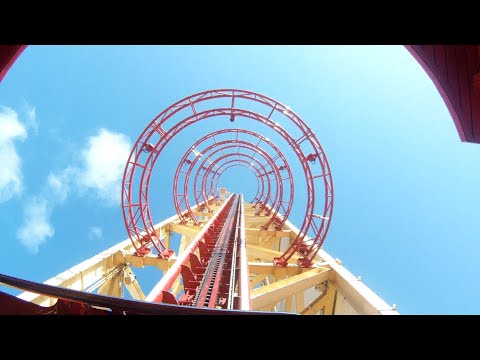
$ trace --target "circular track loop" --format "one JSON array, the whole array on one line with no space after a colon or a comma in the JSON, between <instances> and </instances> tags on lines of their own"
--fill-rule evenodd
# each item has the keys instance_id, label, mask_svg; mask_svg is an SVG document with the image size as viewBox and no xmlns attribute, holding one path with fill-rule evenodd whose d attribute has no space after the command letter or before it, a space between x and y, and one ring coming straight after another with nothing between
<instances>
[{"instance_id":1,"label":"circular track loop","mask_svg":"<svg viewBox=\"0 0 480 360\"><path fill-rule=\"evenodd\" d=\"M198 93L178 101L164 110L151 121L136 141L126 165L122 185L122 209L127 232L138 254L145 255L155 248L159 256L167 258L172 254L172 250L166 249L155 229L148 203L150 179L156 161L169 142L183 130L189 126L209 118L228 118L233 122L240 118L252 120L261 123L275 132L288 144L297 157L302 167L307 193L305 212L298 234L281 257L273 259L278 266L286 266L290 258L296 253L302 254L299 265L309 267L325 239L330 225L333 208L334 193L332 176L327 158L320 143L314 133L299 116L288 107L273 99L255 92L233 89L218 89ZM277 224L287 222L288 210L282 216L277 209L283 200L279 197L272 217ZM207 180L204 175L200 192L204 200L213 195L212 188L206 189ZM220 177L210 165L207 176L212 176L211 185ZM279 158L272 158L276 166L271 165L276 175L281 167L287 165L286 160L280 167L275 161ZM316 200L315 194L320 191L324 199ZM186 213L177 208L181 218ZM284 188L277 184L277 192ZM197 111L196 106L200 105L203 110ZM189 110L190 114L179 116ZM187 205L189 197L184 194ZM205 206L209 205L207 200Z\"/></svg>"}]
</instances>

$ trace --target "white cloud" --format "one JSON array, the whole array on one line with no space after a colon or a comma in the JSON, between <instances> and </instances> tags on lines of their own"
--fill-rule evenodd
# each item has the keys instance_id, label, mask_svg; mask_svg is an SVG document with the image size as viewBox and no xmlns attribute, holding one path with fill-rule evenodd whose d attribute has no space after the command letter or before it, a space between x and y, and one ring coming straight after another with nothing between
<instances>
[{"instance_id":1,"label":"white cloud","mask_svg":"<svg viewBox=\"0 0 480 360\"><path fill-rule=\"evenodd\" d=\"M48 176L41 195L31 198L27 203L24 210L24 225L17 231L17 236L23 245L33 253L38 253L40 245L46 242L47 238L52 237L55 231L49 220L51 214L55 206L65 202L72 193L76 193L81 196L91 192L101 200L102 205L118 204L120 199L121 181L125 165L130 152L130 143L128 137L120 133L112 132L106 129L100 129L96 135L89 137L80 153L80 162L71 165L59 171L51 172ZM90 239L101 239L103 235L102 227L91 226L88 235Z\"/></svg>"},{"instance_id":2,"label":"white cloud","mask_svg":"<svg viewBox=\"0 0 480 360\"><path fill-rule=\"evenodd\" d=\"M26 203L24 210L24 222L21 228L17 232L17 237L20 241L31 253L36 254L38 253L40 245L46 242L47 239L53 236L55 232L53 226L49 223L49 218L51 214L51 209L47 200L42 197L31 197Z\"/></svg>"},{"instance_id":3,"label":"white cloud","mask_svg":"<svg viewBox=\"0 0 480 360\"><path fill-rule=\"evenodd\" d=\"M22 190L22 182L21 159L16 150L14 143L15 140L23 141L27 136L27 132L24 125L19 121L17 113L11 108L0 106L0 162L1 166L0 177L0 203L10 200L13 197L20 194Z\"/></svg>"},{"instance_id":4,"label":"white cloud","mask_svg":"<svg viewBox=\"0 0 480 360\"><path fill-rule=\"evenodd\" d=\"M88 138L85 145L80 153L81 160L80 164L71 165L60 171L56 172L52 172L48 175L47 182L48 190L54 201L63 203L74 190L80 195L84 195L91 192L101 201L103 205L109 205L118 204L120 199L121 181L123 174L126 161L130 152L130 143L128 137L123 134L112 132L102 127L97 134Z\"/></svg>"},{"instance_id":5,"label":"white cloud","mask_svg":"<svg viewBox=\"0 0 480 360\"><path fill-rule=\"evenodd\" d=\"M127 136L120 133L115 133L103 128L101 128L97 135L90 137L85 148L82 152L83 167L81 169L79 178L79 185L87 190L92 189L98 197L109 205L120 202L121 182L126 162L130 152L130 142Z\"/></svg>"},{"instance_id":6,"label":"white cloud","mask_svg":"<svg viewBox=\"0 0 480 360\"><path fill-rule=\"evenodd\" d=\"M89 232L88 236L90 240L97 240L102 238L103 236L103 231L101 227L95 226L93 226L89 228Z\"/></svg>"}]
</instances>

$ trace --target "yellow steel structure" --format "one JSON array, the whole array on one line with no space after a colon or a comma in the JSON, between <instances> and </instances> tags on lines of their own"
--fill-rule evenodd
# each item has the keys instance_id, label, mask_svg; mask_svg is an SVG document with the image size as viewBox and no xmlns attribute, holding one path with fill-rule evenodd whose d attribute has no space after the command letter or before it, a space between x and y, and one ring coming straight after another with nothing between
<instances>
[{"instance_id":1,"label":"yellow steel structure","mask_svg":"<svg viewBox=\"0 0 480 360\"><path fill-rule=\"evenodd\" d=\"M323 250L319 251L312 268L301 268L295 263L299 256L293 257L287 267L276 267L272 261L274 257L281 255L298 233L298 229L288 220L281 230L263 230L259 227L268 221L268 216L256 215L253 204L246 202L244 206L245 212L245 230L252 302L253 310L290 312L305 315L322 314L326 315L349 314L398 315L395 306L390 306L343 266L340 260L335 259ZM159 270L159 276L170 268L177 258L161 259L151 254L143 257L135 256L131 240L127 239L89 259L46 281L45 284L118 297L123 297L125 288L133 299L143 300L150 289L142 289L134 273L134 268L153 266ZM161 236L168 249L171 233L181 234L179 254L185 249L202 227L180 223L179 217L175 215L157 224L156 229L160 231ZM56 299L28 292L24 292L17 297L44 306L51 306ZM177 279L172 288L172 292L176 297L182 290L182 284ZM205 224L212 214L200 212L195 209ZM221 195L224 200L228 193L225 189Z\"/></svg>"}]
</instances>

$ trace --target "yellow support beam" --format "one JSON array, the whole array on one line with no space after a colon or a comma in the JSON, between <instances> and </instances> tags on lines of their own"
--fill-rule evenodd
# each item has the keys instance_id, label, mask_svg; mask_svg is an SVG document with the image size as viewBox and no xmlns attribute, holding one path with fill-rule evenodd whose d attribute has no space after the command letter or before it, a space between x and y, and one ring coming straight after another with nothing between
<instances>
[{"instance_id":1,"label":"yellow support beam","mask_svg":"<svg viewBox=\"0 0 480 360\"><path fill-rule=\"evenodd\" d=\"M296 264L290 264L286 267L282 267L276 266L271 262L249 262L249 274L265 274L274 275L278 276L282 274L290 276L299 274L303 272L309 269L304 269L300 267Z\"/></svg>"},{"instance_id":2,"label":"yellow support beam","mask_svg":"<svg viewBox=\"0 0 480 360\"><path fill-rule=\"evenodd\" d=\"M262 274L257 276L253 279L250 282L250 288L252 289L261 282L264 281L267 276L266 274Z\"/></svg>"},{"instance_id":3,"label":"yellow support beam","mask_svg":"<svg viewBox=\"0 0 480 360\"><path fill-rule=\"evenodd\" d=\"M303 310L304 306L304 292L300 292L296 294L295 293L295 298L296 312L299 313Z\"/></svg>"},{"instance_id":4,"label":"yellow support beam","mask_svg":"<svg viewBox=\"0 0 480 360\"><path fill-rule=\"evenodd\" d=\"M312 287L328 279L330 270L322 267L314 268L295 276L277 281L268 285L252 290L251 297L253 309L259 309L271 304L274 304L287 297Z\"/></svg>"},{"instance_id":5,"label":"yellow support beam","mask_svg":"<svg viewBox=\"0 0 480 360\"><path fill-rule=\"evenodd\" d=\"M329 288L324 291L306 307L303 310L299 311L299 314L304 315L314 315L318 313L322 308L323 310L322 315L332 315L333 313L335 297L336 290L333 286L329 286Z\"/></svg>"},{"instance_id":6,"label":"yellow support beam","mask_svg":"<svg viewBox=\"0 0 480 360\"><path fill-rule=\"evenodd\" d=\"M327 292L323 302L325 302L323 310L323 315L334 315L335 303L337 294L337 290L334 286L330 284L326 292Z\"/></svg>"},{"instance_id":7,"label":"yellow support beam","mask_svg":"<svg viewBox=\"0 0 480 360\"><path fill-rule=\"evenodd\" d=\"M160 270L164 271L168 270L171 265L176 261L177 257L176 256L170 257L172 258L166 259L158 258L158 256L153 254L148 254L145 256L138 256L131 254L124 253L124 262L129 264L135 268L142 268L145 266L155 266Z\"/></svg>"},{"instance_id":8,"label":"yellow support beam","mask_svg":"<svg viewBox=\"0 0 480 360\"><path fill-rule=\"evenodd\" d=\"M358 314L369 314L398 315L398 313L393 307L388 304L354 275L344 267L340 261L334 258L321 248L317 254L315 261L327 262L330 266L332 271L330 275L329 284L335 286L339 294L343 296L344 300L349 303ZM292 241L299 233L299 229L288 220L285 223L285 228L291 230L290 237ZM312 243L308 236L303 240L307 244Z\"/></svg>"},{"instance_id":9,"label":"yellow support beam","mask_svg":"<svg viewBox=\"0 0 480 360\"><path fill-rule=\"evenodd\" d=\"M246 245L247 249L247 254L249 258L254 259L259 259L265 261L271 262L272 261L274 257L279 257L283 255L283 252L281 252L269 249L254 245L248 244ZM295 261L298 260L299 256L295 255L292 258L291 263L297 262Z\"/></svg>"},{"instance_id":10,"label":"yellow support beam","mask_svg":"<svg viewBox=\"0 0 480 360\"><path fill-rule=\"evenodd\" d=\"M292 296L288 296L285 300L285 312L292 312Z\"/></svg>"},{"instance_id":11,"label":"yellow support beam","mask_svg":"<svg viewBox=\"0 0 480 360\"><path fill-rule=\"evenodd\" d=\"M171 225L170 223L170 229L171 231L182 235L183 236L187 236L191 238L195 237L201 228L201 226L176 224L172 223Z\"/></svg>"},{"instance_id":12,"label":"yellow support beam","mask_svg":"<svg viewBox=\"0 0 480 360\"><path fill-rule=\"evenodd\" d=\"M122 273L120 270L118 273L113 276L100 286L97 292L97 293L101 295L105 295L117 297L122 297Z\"/></svg>"},{"instance_id":13,"label":"yellow support beam","mask_svg":"<svg viewBox=\"0 0 480 360\"><path fill-rule=\"evenodd\" d=\"M130 267L128 267L128 266L124 268L123 275L123 282L126 288L129 292L133 299L138 300L145 300L145 296L137 280Z\"/></svg>"},{"instance_id":14,"label":"yellow support beam","mask_svg":"<svg viewBox=\"0 0 480 360\"><path fill-rule=\"evenodd\" d=\"M184 235L182 235L180 243L179 252L180 255L190 243L192 238L188 236ZM181 290L182 286L180 282L181 276L178 276L178 277L174 282L172 286L172 290L171 291L174 296L177 296Z\"/></svg>"},{"instance_id":15,"label":"yellow support beam","mask_svg":"<svg viewBox=\"0 0 480 360\"><path fill-rule=\"evenodd\" d=\"M263 230L259 228L250 228L246 227L245 231L246 235L246 241L251 244L256 245L260 244L261 242L269 239L272 237L280 238L278 237L290 237L290 230L281 231L271 230Z\"/></svg>"}]
</instances>

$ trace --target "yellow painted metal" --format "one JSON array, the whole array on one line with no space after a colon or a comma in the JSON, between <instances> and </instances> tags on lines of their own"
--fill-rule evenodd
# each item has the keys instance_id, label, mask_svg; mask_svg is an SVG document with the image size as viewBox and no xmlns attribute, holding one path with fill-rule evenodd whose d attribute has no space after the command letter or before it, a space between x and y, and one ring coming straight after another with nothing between
<instances>
[{"instance_id":1,"label":"yellow painted metal","mask_svg":"<svg viewBox=\"0 0 480 360\"><path fill-rule=\"evenodd\" d=\"M118 297L122 297L123 294L122 289L122 274L119 270L119 272L109 279L99 287L98 292L98 294L111 296Z\"/></svg>"},{"instance_id":2,"label":"yellow painted metal","mask_svg":"<svg viewBox=\"0 0 480 360\"><path fill-rule=\"evenodd\" d=\"M180 243L179 252L180 255L190 243L192 238L192 237L184 235L182 235ZM174 296L177 296L180 292L182 290L182 286L180 282L181 276L179 276L175 281L172 286L171 291Z\"/></svg>"},{"instance_id":3,"label":"yellow painted metal","mask_svg":"<svg viewBox=\"0 0 480 360\"><path fill-rule=\"evenodd\" d=\"M281 256L287 245L295 239L299 231L288 219L281 230L276 230L272 227L267 230L260 228L268 221L270 217L256 215L251 203L245 203L245 230L252 302L254 309L291 311L301 314L314 314L320 312L330 315L333 311L335 294L342 297L342 301L348 302L357 314L399 314L340 263L322 249L318 252L314 268L306 269L301 268L296 264L301 255L296 254L291 258L287 267L277 267L272 262L273 258ZM91 292L97 288L99 293L121 297L123 284L134 299L144 300L145 296L131 268L142 268L146 266L154 266L160 271L166 272L176 260L177 255L165 260L151 254L141 257L134 255L134 248L128 239L46 281L47 284ZM155 226L165 245L169 248L171 233L181 234L179 255L202 227L189 224L180 224L178 216L174 215ZM23 299L46 306L52 305L56 299L26 292L18 296ZM201 217L202 222L207 221L214 214L197 211L194 207L194 213ZM178 279L171 288L175 296L183 290ZM327 289L320 293L312 287L325 281ZM219 208L213 205L213 209Z\"/></svg>"},{"instance_id":4,"label":"yellow painted metal","mask_svg":"<svg viewBox=\"0 0 480 360\"><path fill-rule=\"evenodd\" d=\"M302 292L298 292L300 293L295 294L295 298L296 312L299 313L303 310L304 306L304 293Z\"/></svg>"},{"instance_id":5,"label":"yellow painted metal","mask_svg":"<svg viewBox=\"0 0 480 360\"><path fill-rule=\"evenodd\" d=\"M294 275L300 274L300 273L308 270L309 269L304 269L300 267L296 264L290 264L286 267L279 267L270 262L258 262L252 261L248 263L249 265L249 272L252 274L261 274L280 275L284 274L289 276ZM326 263L320 263L324 265L329 265Z\"/></svg>"},{"instance_id":6,"label":"yellow painted metal","mask_svg":"<svg viewBox=\"0 0 480 360\"><path fill-rule=\"evenodd\" d=\"M123 273L123 282L126 288L129 292L133 299L138 300L145 300L145 296L135 276L130 267L128 267L128 266L124 268Z\"/></svg>"},{"instance_id":7,"label":"yellow painted metal","mask_svg":"<svg viewBox=\"0 0 480 360\"><path fill-rule=\"evenodd\" d=\"M292 296L287 296L285 299L285 312L291 312L292 310Z\"/></svg>"},{"instance_id":8,"label":"yellow painted metal","mask_svg":"<svg viewBox=\"0 0 480 360\"><path fill-rule=\"evenodd\" d=\"M319 267L285 279L279 280L269 285L252 290L251 295L253 309L258 309L277 302L298 292L303 291L314 286L319 283L328 280L330 269Z\"/></svg>"},{"instance_id":9,"label":"yellow painted metal","mask_svg":"<svg viewBox=\"0 0 480 360\"><path fill-rule=\"evenodd\" d=\"M254 259L262 260L266 262L270 262L272 261L274 257L278 257L282 255L284 253L274 250L255 245L247 244L247 255L249 259L256 260ZM299 259L299 256L293 256L292 259L297 260ZM294 262L293 260L292 263Z\"/></svg>"},{"instance_id":10,"label":"yellow painted metal","mask_svg":"<svg viewBox=\"0 0 480 360\"><path fill-rule=\"evenodd\" d=\"M201 228L200 226L176 224L171 224L169 229L173 232L180 234L183 236L187 236L191 238L195 237L195 236L199 231Z\"/></svg>"},{"instance_id":11,"label":"yellow painted metal","mask_svg":"<svg viewBox=\"0 0 480 360\"><path fill-rule=\"evenodd\" d=\"M264 281L267 276L266 274L262 274L255 277L250 281L250 288L252 289L262 282Z\"/></svg>"},{"instance_id":12,"label":"yellow painted metal","mask_svg":"<svg viewBox=\"0 0 480 360\"><path fill-rule=\"evenodd\" d=\"M317 313L323 309L322 314L325 315L332 315L333 313L335 297L336 289L332 286L327 289L321 292L321 294L316 298L307 306L303 310L299 311L300 314L305 315L313 315Z\"/></svg>"}]
</instances>

